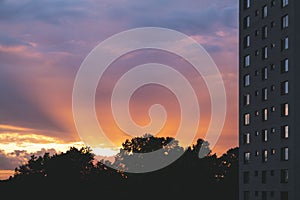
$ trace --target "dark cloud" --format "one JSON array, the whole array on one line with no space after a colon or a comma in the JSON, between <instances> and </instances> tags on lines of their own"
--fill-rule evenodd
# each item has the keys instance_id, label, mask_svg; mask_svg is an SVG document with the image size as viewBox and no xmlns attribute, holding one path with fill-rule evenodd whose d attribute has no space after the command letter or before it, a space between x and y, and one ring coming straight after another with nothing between
<instances>
[{"instance_id":1,"label":"dark cloud","mask_svg":"<svg viewBox=\"0 0 300 200\"><path fill-rule=\"evenodd\" d=\"M220 18L223 24L225 24L227 27L237 29L238 27L238 4L231 6L223 9L221 14L221 18Z\"/></svg>"},{"instance_id":2,"label":"dark cloud","mask_svg":"<svg viewBox=\"0 0 300 200\"><path fill-rule=\"evenodd\" d=\"M0 170L11 170L18 166L24 162L24 160L18 156L14 156L7 154L2 150L0 150Z\"/></svg>"},{"instance_id":3,"label":"dark cloud","mask_svg":"<svg viewBox=\"0 0 300 200\"><path fill-rule=\"evenodd\" d=\"M0 45L8 47L15 46L33 46L30 43L23 41L18 38L12 37L7 34L3 33L0 33Z\"/></svg>"},{"instance_id":4,"label":"dark cloud","mask_svg":"<svg viewBox=\"0 0 300 200\"><path fill-rule=\"evenodd\" d=\"M39 156L43 156L46 152L50 153L50 155L57 153L54 149L43 149L45 148L33 153L28 153L27 151L23 150L16 150L13 152L7 153L6 154L4 150L0 150L0 170L12 170L19 166L23 164L29 159L31 155Z\"/></svg>"},{"instance_id":5,"label":"dark cloud","mask_svg":"<svg viewBox=\"0 0 300 200\"><path fill-rule=\"evenodd\" d=\"M104 2L100 1L67 0L63 1L55 0L41 0L37 1L31 0L29 1L0 1L0 21L28 22L28 25L36 21L40 21L52 24L62 24L66 25L70 22L80 22L86 20L95 20L99 22L105 22L121 21L131 27L150 26L157 26L170 28L188 33L207 33L215 28L216 25L224 25L230 28L237 28L237 20L238 2L235 0L214 0L210 1L206 0L197 1L189 0L184 1L180 0L154 0L150 1L130 0L117 0Z\"/></svg>"},{"instance_id":6,"label":"dark cloud","mask_svg":"<svg viewBox=\"0 0 300 200\"><path fill-rule=\"evenodd\" d=\"M237 17L238 5L235 0L228 0L226 5L220 1L208 1L204 0L200 1L191 1L167 0L163 1L157 0L144 2L146 1L133 0L126 2L126 6L115 4L111 8L111 10L105 10L112 18L119 19L126 19L132 27L149 26L156 26L169 28L184 32L188 34L205 34L211 33L222 26L228 28L237 28Z\"/></svg>"},{"instance_id":7,"label":"dark cloud","mask_svg":"<svg viewBox=\"0 0 300 200\"><path fill-rule=\"evenodd\" d=\"M4 0L0 2L0 21L13 21L17 22L23 21L21 22L27 21L38 20L46 22L46 23L55 24L61 23L68 18L79 18L84 16L86 12L81 12L85 5L85 1L71 0L66 0L62 1L58 0L41 0L37 1L33 0L25 1L12 1Z\"/></svg>"},{"instance_id":8,"label":"dark cloud","mask_svg":"<svg viewBox=\"0 0 300 200\"><path fill-rule=\"evenodd\" d=\"M223 49L219 46L215 45L203 45L203 46L207 52L212 53L219 52Z\"/></svg>"}]
</instances>

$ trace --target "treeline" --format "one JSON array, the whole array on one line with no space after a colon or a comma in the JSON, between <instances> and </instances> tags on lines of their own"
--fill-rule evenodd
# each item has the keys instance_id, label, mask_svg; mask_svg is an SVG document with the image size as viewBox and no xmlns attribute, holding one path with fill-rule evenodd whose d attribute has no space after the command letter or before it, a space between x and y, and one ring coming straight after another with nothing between
<instances>
[{"instance_id":1,"label":"treeline","mask_svg":"<svg viewBox=\"0 0 300 200\"><path fill-rule=\"evenodd\" d=\"M197 143L185 149L179 146L177 141L169 137L156 137L149 135L144 136L131 139L124 142L120 151L116 156L114 163L107 160L96 161L95 156L90 148L86 147L79 149L72 147L67 152L53 155L45 154L39 157L32 155L30 159L27 163L16 168L14 176L7 180L0 182L0 191L1 195L8 196L12 199L15 197L38 197L35 195L42 195L41 198L46 197L60 199L62 196L70 198L94 198L98 199L109 198L114 199L118 198L131 199L171 199L188 198L207 199L211 200L223 199L238 200L238 148L230 149L225 154L218 158L215 154L209 153L204 158L199 158L198 154L201 147L205 151L210 152L209 146L208 142L199 139ZM166 160L171 156L179 153L183 155L167 166L163 168L152 172L142 173L129 173L125 171L133 171L136 169L143 169L144 161L145 157L141 153L146 153L153 152L161 148L158 160L162 161Z\"/></svg>"}]
</instances>

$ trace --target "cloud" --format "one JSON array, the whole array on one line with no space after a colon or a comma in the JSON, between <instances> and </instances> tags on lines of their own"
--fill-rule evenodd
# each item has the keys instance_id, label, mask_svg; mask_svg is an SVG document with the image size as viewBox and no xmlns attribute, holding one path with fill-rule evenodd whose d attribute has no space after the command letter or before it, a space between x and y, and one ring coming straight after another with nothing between
<instances>
[{"instance_id":1,"label":"cloud","mask_svg":"<svg viewBox=\"0 0 300 200\"><path fill-rule=\"evenodd\" d=\"M38 151L30 153L25 150L16 150L12 152L7 153L3 150L0 149L0 161L1 159L0 166L0 170L12 170L21 165L27 162L31 155L39 156L43 156L47 151L50 155L57 153L55 149L45 149L43 148Z\"/></svg>"},{"instance_id":2,"label":"cloud","mask_svg":"<svg viewBox=\"0 0 300 200\"><path fill-rule=\"evenodd\" d=\"M80 64L93 47L106 38L114 34L127 29L145 26L159 26L174 29L192 36L203 45L215 60L226 80L226 85L231 91L237 79L227 74L234 74L237 66L236 58L237 54L237 22L238 4L237 0L202 0L198 1L164 0L141 1L137 0L109 0L104 1L84 0L41 0L37 1L31 0L20 1L16 0L0 0L0 58L1 62L0 73L0 113L0 123L32 129L31 133L26 131L27 136L20 136L20 139L29 141L30 134L42 135L67 142L75 142L79 140L75 128L72 116L72 88L75 76ZM9 132L21 134L20 130L9 130ZM31 137L31 142L35 141Z\"/></svg>"},{"instance_id":3,"label":"cloud","mask_svg":"<svg viewBox=\"0 0 300 200\"><path fill-rule=\"evenodd\" d=\"M20 145L21 144L30 142L31 143L39 144L52 143L61 143L63 142L54 138L43 135L29 134L24 134L14 133L8 132L10 133L1 133L0 136L1 143L4 144L15 143Z\"/></svg>"},{"instance_id":4,"label":"cloud","mask_svg":"<svg viewBox=\"0 0 300 200\"><path fill-rule=\"evenodd\" d=\"M13 37L6 35L8 34L0 33L0 45L8 47L13 46L11 47L22 46L33 46L34 44L24 41L23 41L18 38Z\"/></svg>"},{"instance_id":5,"label":"cloud","mask_svg":"<svg viewBox=\"0 0 300 200\"><path fill-rule=\"evenodd\" d=\"M163 1L164 6L161 6L162 2L158 0L143 2L136 0L131 1L126 1L126 6L123 4L117 4L115 0L111 10L105 10L113 18L119 18L126 19L132 27L147 26L156 26L174 29L189 34L208 34L212 32L220 26L227 28L237 28L237 15L238 5L235 0L227 1L227 4L225 5L219 1L210 1L205 4L205 0L194 2L196 1L191 1L167 0Z\"/></svg>"},{"instance_id":6,"label":"cloud","mask_svg":"<svg viewBox=\"0 0 300 200\"><path fill-rule=\"evenodd\" d=\"M50 136L55 135L47 130L32 129L30 128L7 125L0 124L0 149L5 149L6 152L22 151L24 150L31 153L34 152L38 152L39 150L44 148L49 149L55 149L62 152L67 150L68 148L73 146L76 147L82 147L84 143L80 142L68 142L58 137Z\"/></svg>"},{"instance_id":7,"label":"cloud","mask_svg":"<svg viewBox=\"0 0 300 200\"><path fill-rule=\"evenodd\" d=\"M64 19L68 17L77 18L83 17L85 12L82 12L82 8L85 6L84 1L74 0L68 0L62 1L56 0L52 1L46 0L33 1L35 0L19 1L14 0L10 1L5 1L0 1L0 20L11 21L22 21L22 22L26 21L39 20L47 23L54 24L62 23Z\"/></svg>"},{"instance_id":8,"label":"cloud","mask_svg":"<svg viewBox=\"0 0 300 200\"><path fill-rule=\"evenodd\" d=\"M0 150L0 161L1 159L0 165L0 169L3 170L9 170L13 169L18 166L25 162L25 158L18 156L14 153L7 154L3 151L5 150ZM19 153L18 154L19 156Z\"/></svg>"},{"instance_id":9,"label":"cloud","mask_svg":"<svg viewBox=\"0 0 300 200\"><path fill-rule=\"evenodd\" d=\"M53 148L49 149L48 149L43 148L35 152L29 152L25 150L15 150L12 152L6 152L5 150L1 149L0 150L0 180L3 180L8 178L14 174L14 169L25 163L29 160L31 155L39 156L43 156L46 152L50 154L51 155L53 155L58 152L54 149Z\"/></svg>"}]
</instances>

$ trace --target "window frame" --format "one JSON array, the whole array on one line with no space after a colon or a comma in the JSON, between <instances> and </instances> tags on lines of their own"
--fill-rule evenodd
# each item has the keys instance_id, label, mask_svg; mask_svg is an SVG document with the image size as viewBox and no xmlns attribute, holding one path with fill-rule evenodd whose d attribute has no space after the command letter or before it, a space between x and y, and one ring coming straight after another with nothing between
<instances>
[{"instance_id":1,"label":"window frame","mask_svg":"<svg viewBox=\"0 0 300 200\"><path fill-rule=\"evenodd\" d=\"M250 121L251 123L250 119L251 117L250 113L245 113L244 116L244 125L246 126L250 125Z\"/></svg>"},{"instance_id":2,"label":"window frame","mask_svg":"<svg viewBox=\"0 0 300 200\"><path fill-rule=\"evenodd\" d=\"M246 87L250 86L251 82L250 78L250 74L246 74L244 77L244 87Z\"/></svg>"},{"instance_id":3,"label":"window frame","mask_svg":"<svg viewBox=\"0 0 300 200\"><path fill-rule=\"evenodd\" d=\"M264 60L268 59L268 46L264 46L262 49L262 59Z\"/></svg>"},{"instance_id":4,"label":"window frame","mask_svg":"<svg viewBox=\"0 0 300 200\"><path fill-rule=\"evenodd\" d=\"M289 93L289 81L287 80L282 82L281 83L281 95L288 95Z\"/></svg>"},{"instance_id":5,"label":"window frame","mask_svg":"<svg viewBox=\"0 0 300 200\"><path fill-rule=\"evenodd\" d=\"M265 107L262 111L262 119L263 121L267 121L268 119L268 109L266 108Z\"/></svg>"},{"instance_id":6,"label":"window frame","mask_svg":"<svg viewBox=\"0 0 300 200\"><path fill-rule=\"evenodd\" d=\"M281 72L283 73L287 73L289 70L289 60L290 59L286 58L282 60L281 63Z\"/></svg>"},{"instance_id":7,"label":"window frame","mask_svg":"<svg viewBox=\"0 0 300 200\"><path fill-rule=\"evenodd\" d=\"M249 53L248 55L244 56L244 67L249 67L251 63L251 58Z\"/></svg>"},{"instance_id":8,"label":"window frame","mask_svg":"<svg viewBox=\"0 0 300 200\"><path fill-rule=\"evenodd\" d=\"M283 0L281 1L282 3L281 5L283 9L285 7L288 6L289 3L288 0Z\"/></svg>"},{"instance_id":9,"label":"window frame","mask_svg":"<svg viewBox=\"0 0 300 200\"><path fill-rule=\"evenodd\" d=\"M283 16L281 20L282 24L282 29L285 29L289 27L289 15L287 14Z\"/></svg>"},{"instance_id":10,"label":"window frame","mask_svg":"<svg viewBox=\"0 0 300 200\"><path fill-rule=\"evenodd\" d=\"M251 153L249 152L245 152L244 155L244 164L248 164L250 161L251 157Z\"/></svg>"},{"instance_id":11,"label":"window frame","mask_svg":"<svg viewBox=\"0 0 300 200\"><path fill-rule=\"evenodd\" d=\"M289 179L289 173L288 169L281 169L280 175L281 183L288 183Z\"/></svg>"},{"instance_id":12,"label":"window frame","mask_svg":"<svg viewBox=\"0 0 300 200\"><path fill-rule=\"evenodd\" d=\"M263 101L267 101L268 99L268 88L263 88L262 91L262 99Z\"/></svg>"},{"instance_id":13,"label":"window frame","mask_svg":"<svg viewBox=\"0 0 300 200\"><path fill-rule=\"evenodd\" d=\"M262 27L262 39L266 39L268 36L268 26L266 25Z\"/></svg>"},{"instance_id":14,"label":"window frame","mask_svg":"<svg viewBox=\"0 0 300 200\"><path fill-rule=\"evenodd\" d=\"M244 9L249 9L251 6L251 0L244 0Z\"/></svg>"},{"instance_id":15,"label":"window frame","mask_svg":"<svg viewBox=\"0 0 300 200\"><path fill-rule=\"evenodd\" d=\"M268 6L266 5L265 4L262 8L262 17L263 19L267 17L268 15Z\"/></svg>"}]
</instances>

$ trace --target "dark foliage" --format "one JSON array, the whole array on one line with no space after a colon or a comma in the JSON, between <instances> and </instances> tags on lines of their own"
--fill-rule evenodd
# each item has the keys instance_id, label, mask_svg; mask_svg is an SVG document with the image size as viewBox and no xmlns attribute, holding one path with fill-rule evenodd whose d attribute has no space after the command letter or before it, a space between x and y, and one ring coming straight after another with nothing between
<instances>
[{"instance_id":1,"label":"dark foliage","mask_svg":"<svg viewBox=\"0 0 300 200\"><path fill-rule=\"evenodd\" d=\"M114 162L104 161L99 162L94 159L94 155L91 150L87 147L79 149L73 147L65 153L56 154L51 156L47 153L43 156L37 157L33 155L27 163L15 169L15 175L8 180L0 182L0 191L2 195L6 195L13 199L16 197L29 197L33 195L42 198L46 197L60 199L63 197L79 199L95 197L99 198L150 199L172 199L186 198L208 199L212 200L216 199L229 199L233 200L238 199L238 148L228 150L227 153L218 158L215 154L210 154L209 144L201 139L195 144L185 150L179 146L177 141L172 138L154 137L150 135L131 139L124 142L121 149ZM183 155L170 165L154 172L142 173L126 173L121 171L137 166L142 167L143 154L134 154L152 152L159 149L163 149L159 155L159 160L162 161L168 157L175 153L183 153ZM205 157L199 158L198 154L201 147L209 154ZM141 162L132 163L133 158Z\"/></svg>"}]
</instances>

